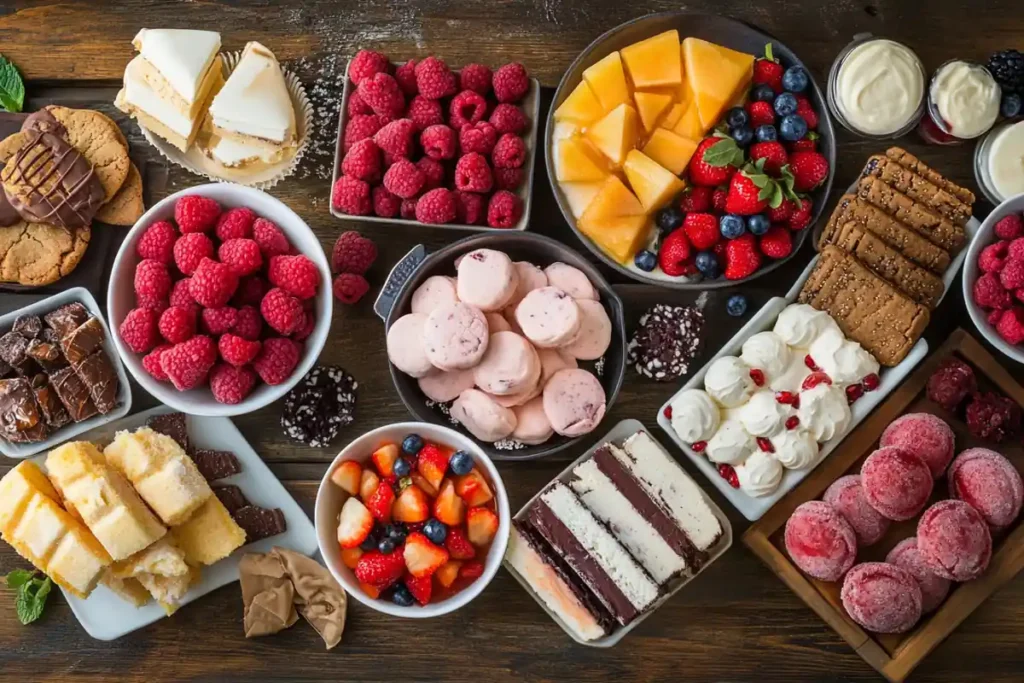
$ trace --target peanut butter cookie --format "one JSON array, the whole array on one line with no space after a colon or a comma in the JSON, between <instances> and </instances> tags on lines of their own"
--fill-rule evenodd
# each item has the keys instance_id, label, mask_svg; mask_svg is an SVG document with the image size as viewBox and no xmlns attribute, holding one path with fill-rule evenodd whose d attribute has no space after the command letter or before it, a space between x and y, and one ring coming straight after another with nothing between
<instances>
[{"instance_id":1,"label":"peanut butter cookie","mask_svg":"<svg viewBox=\"0 0 1024 683\"><path fill-rule=\"evenodd\" d=\"M128 177L122 187L112 199L101 207L95 216L95 220L112 225L123 226L131 226L141 217L145 210L143 199L143 181L139 171L135 165L131 164Z\"/></svg>"},{"instance_id":2,"label":"peanut butter cookie","mask_svg":"<svg viewBox=\"0 0 1024 683\"><path fill-rule=\"evenodd\" d=\"M90 227L84 227L69 229L44 223L29 223L21 221L14 225L0 228L0 281L32 286L41 286L53 283L72 272L81 260L87 249L91 235Z\"/></svg>"}]
</instances>

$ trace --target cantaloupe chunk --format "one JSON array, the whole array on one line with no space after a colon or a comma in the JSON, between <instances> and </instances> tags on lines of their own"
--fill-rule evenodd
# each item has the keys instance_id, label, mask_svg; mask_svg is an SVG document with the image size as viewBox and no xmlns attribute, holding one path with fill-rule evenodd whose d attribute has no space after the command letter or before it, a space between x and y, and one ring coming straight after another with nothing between
<instances>
[{"instance_id":1,"label":"cantaloupe chunk","mask_svg":"<svg viewBox=\"0 0 1024 683\"><path fill-rule=\"evenodd\" d=\"M638 127L639 123L636 111L630 104L620 104L598 121L593 124L586 130L585 135L590 142L614 164L619 165L623 162L628 151L635 147L639 132Z\"/></svg>"},{"instance_id":2,"label":"cantaloupe chunk","mask_svg":"<svg viewBox=\"0 0 1024 683\"><path fill-rule=\"evenodd\" d=\"M579 220L601 188L604 182L564 182L560 183L560 187L569 205L572 215Z\"/></svg>"},{"instance_id":3,"label":"cantaloupe chunk","mask_svg":"<svg viewBox=\"0 0 1024 683\"><path fill-rule=\"evenodd\" d=\"M581 81L570 94L555 111L554 115L556 121L569 121L583 127L596 120L604 114L604 109L586 81Z\"/></svg>"},{"instance_id":4,"label":"cantaloupe chunk","mask_svg":"<svg viewBox=\"0 0 1024 683\"><path fill-rule=\"evenodd\" d=\"M693 37L688 37L683 42L683 55L687 80L693 92L701 123L706 131L718 121L726 107L732 104L751 81L754 56L733 50Z\"/></svg>"},{"instance_id":5,"label":"cantaloupe chunk","mask_svg":"<svg viewBox=\"0 0 1024 683\"><path fill-rule=\"evenodd\" d=\"M648 87L679 84L682 80L682 65L679 48L680 42L678 32L673 29L631 45L621 50L622 59L635 87L639 89Z\"/></svg>"},{"instance_id":6,"label":"cantaloupe chunk","mask_svg":"<svg viewBox=\"0 0 1024 683\"><path fill-rule=\"evenodd\" d=\"M638 113L645 132L650 133L657 125L660 117L669 107L672 103L672 97L665 94L636 91L634 97Z\"/></svg>"},{"instance_id":7,"label":"cantaloupe chunk","mask_svg":"<svg viewBox=\"0 0 1024 683\"><path fill-rule=\"evenodd\" d=\"M606 162L600 153L587 141L579 137L563 139L555 143L555 157L556 179L562 182L598 182L603 180L609 173Z\"/></svg>"},{"instance_id":8,"label":"cantaloupe chunk","mask_svg":"<svg viewBox=\"0 0 1024 683\"><path fill-rule=\"evenodd\" d=\"M578 222L580 230L617 261L623 264L628 264L639 250L644 246L650 233L651 218L647 216L621 216L597 218L589 218L585 215Z\"/></svg>"},{"instance_id":9,"label":"cantaloupe chunk","mask_svg":"<svg viewBox=\"0 0 1024 683\"><path fill-rule=\"evenodd\" d=\"M590 222L595 222L599 219L623 216L630 216L645 215L644 207L636 196L630 191L619 177L613 174L606 178L583 214L580 220L586 219Z\"/></svg>"},{"instance_id":10,"label":"cantaloupe chunk","mask_svg":"<svg viewBox=\"0 0 1024 683\"><path fill-rule=\"evenodd\" d=\"M659 125L663 128L670 130L678 123L684 112L684 106L679 103L675 103L670 108L661 121Z\"/></svg>"},{"instance_id":11,"label":"cantaloupe chunk","mask_svg":"<svg viewBox=\"0 0 1024 683\"><path fill-rule=\"evenodd\" d=\"M654 132L642 150L644 154L666 169L677 175L684 171L698 144L697 142L661 128L657 128Z\"/></svg>"},{"instance_id":12,"label":"cantaloupe chunk","mask_svg":"<svg viewBox=\"0 0 1024 683\"><path fill-rule=\"evenodd\" d=\"M683 189L684 183L672 172L668 170L641 152L634 149L628 153L623 168L631 187L647 213L651 213L664 206L677 194Z\"/></svg>"},{"instance_id":13,"label":"cantaloupe chunk","mask_svg":"<svg viewBox=\"0 0 1024 683\"><path fill-rule=\"evenodd\" d=\"M673 132L683 137L696 141L698 141L704 137L706 130L701 121L696 103L691 103L685 110L680 118L672 129Z\"/></svg>"},{"instance_id":14,"label":"cantaloupe chunk","mask_svg":"<svg viewBox=\"0 0 1024 683\"><path fill-rule=\"evenodd\" d=\"M583 73L583 77L601 105L604 112L609 112L619 105L631 102L631 96L619 52L613 52L588 68Z\"/></svg>"}]
</instances>

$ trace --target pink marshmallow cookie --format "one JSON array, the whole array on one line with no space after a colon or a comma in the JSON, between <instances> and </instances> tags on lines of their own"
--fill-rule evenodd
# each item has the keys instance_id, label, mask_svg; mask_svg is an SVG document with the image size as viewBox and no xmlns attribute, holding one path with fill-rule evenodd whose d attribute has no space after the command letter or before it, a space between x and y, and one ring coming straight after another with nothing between
<instances>
[{"instance_id":1,"label":"pink marshmallow cookie","mask_svg":"<svg viewBox=\"0 0 1024 683\"><path fill-rule=\"evenodd\" d=\"M473 367L478 363L486 351L490 335L486 319L480 310L468 304L460 302L435 308L427 317L423 334L427 357L433 365L443 370L463 369Z\"/></svg>"},{"instance_id":2,"label":"pink marshmallow cookie","mask_svg":"<svg viewBox=\"0 0 1024 683\"><path fill-rule=\"evenodd\" d=\"M517 421L516 429L512 432L511 438L524 444L535 445L543 443L549 439L554 433L553 427L544 410L542 397L538 396L522 405L513 408Z\"/></svg>"},{"instance_id":3,"label":"pink marshmallow cookie","mask_svg":"<svg viewBox=\"0 0 1024 683\"><path fill-rule=\"evenodd\" d=\"M892 422L883 433L880 440L880 446L885 447L893 446L919 457L929 468L934 479L940 478L953 457L955 437L953 432L947 423L938 417L929 413L914 413L904 415Z\"/></svg>"},{"instance_id":4,"label":"pink marshmallow cookie","mask_svg":"<svg viewBox=\"0 0 1024 683\"><path fill-rule=\"evenodd\" d=\"M455 281L451 278L443 276L430 276L414 292L411 299L411 309L413 313L420 313L427 315L437 308L456 303L458 299L456 291Z\"/></svg>"},{"instance_id":5,"label":"pink marshmallow cookie","mask_svg":"<svg viewBox=\"0 0 1024 683\"><path fill-rule=\"evenodd\" d=\"M992 554L992 541L988 526L980 513L964 501L948 499L938 502L926 510L918 522L917 533L917 546L922 558L936 575L953 581L966 581L977 578L987 569Z\"/></svg>"},{"instance_id":6,"label":"pink marshmallow cookie","mask_svg":"<svg viewBox=\"0 0 1024 683\"><path fill-rule=\"evenodd\" d=\"M922 594L922 613L926 614L937 608L947 596L951 586L950 581L935 574L921 556L918 550L916 537L910 537L902 541L893 548L886 557L886 562L890 563L902 568L912 575L917 582Z\"/></svg>"},{"instance_id":7,"label":"pink marshmallow cookie","mask_svg":"<svg viewBox=\"0 0 1024 683\"><path fill-rule=\"evenodd\" d=\"M898 521L907 520L917 515L927 503L933 489L933 481L930 469L919 457L895 447L877 449L864 462L861 469L861 483L864 495L868 503L886 518Z\"/></svg>"},{"instance_id":8,"label":"pink marshmallow cookie","mask_svg":"<svg viewBox=\"0 0 1024 683\"><path fill-rule=\"evenodd\" d=\"M427 355L424 343L424 334L428 318L425 314L411 313L396 320L388 331L386 339L386 346L389 359L400 370L406 374L417 378L422 377L437 370Z\"/></svg>"},{"instance_id":9,"label":"pink marshmallow cookie","mask_svg":"<svg viewBox=\"0 0 1024 683\"><path fill-rule=\"evenodd\" d=\"M582 315L582 320L580 328L575 338L568 344L563 347L562 351L568 355L580 360L595 360L604 355L610 345L612 329L611 323L605 308L600 302L587 299L579 299L576 303Z\"/></svg>"},{"instance_id":10,"label":"pink marshmallow cookie","mask_svg":"<svg viewBox=\"0 0 1024 683\"><path fill-rule=\"evenodd\" d=\"M589 433L596 427L603 417L606 409L606 397L604 389L596 377L588 371L581 369L562 369L554 374L548 381L543 390L543 408L555 432L564 436L574 437Z\"/></svg>"},{"instance_id":11,"label":"pink marshmallow cookie","mask_svg":"<svg viewBox=\"0 0 1024 683\"><path fill-rule=\"evenodd\" d=\"M511 301L509 302L508 307L513 308L531 291L548 285L548 279L544 272L537 266L528 262L522 261L518 261L513 264L517 274L517 286L516 291Z\"/></svg>"},{"instance_id":12,"label":"pink marshmallow cookie","mask_svg":"<svg viewBox=\"0 0 1024 683\"><path fill-rule=\"evenodd\" d=\"M507 396L531 390L537 385L541 372L541 363L533 346L524 338L513 332L499 332L491 335L486 352L474 371L476 385L485 392L500 396Z\"/></svg>"},{"instance_id":13,"label":"pink marshmallow cookie","mask_svg":"<svg viewBox=\"0 0 1024 683\"><path fill-rule=\"evenodd\" d=\"M489 326L489 330L492 335L497 332L508 331L513 331L508 321L504 318L502 314L494 312L487 312L485 316Z\"/></svg>"},{"instance_id":14,"label":"pink marshmallow cookie","mask_svg":"<svg viewBox=\"0 0 1024 683\"><path fill-rule=\"evenodd\" d=\"M487 249L478 249L468 253L458 264L457 293L459 300L474 306L485 312L498 311L507 305L515 294L518 280L516 269L507 255L498 251Z\"/></svg>"},{"instance_id":15,"label":"pink marshmallow cookie","mask_svg":"<svg viewBox=\"0 0 1024 683\"><path fill-rule=\"evenodd\" d=\"M953 462L948 473L950 495L966 502L976 509L993 529L1000 529L1009 525L1018 517L1024 500L1024 483L1019 472L1006 458L997 452L982 448L974 448L963 451Z\"/></svg>"},{"instance_id":16,"label":"pink marshmallow cookie","mask_svg":"<svg viewBox=\"0 0 1024 683\"><path fill-rule=\"evenodd\" d=\"M890 521L869 505L864 496L859 475L849 475L838 478L826 491L822 499L833 506L851 525L861 546L870 546L877 542L884 536L890 525Z\"/></svg>"},{"instance_id":17,"label":"pink marshmallow cookie","mask_svg":"<svg viewBox=\"0 0 1024 683\"><path fill-rule=\"evenodd\" d=\"M475 387L474 373L473 369L462 369L449 371L437 371L420 378L418 384L421 390L427 398L436 402L445 403L455 400L463 391Z\"/></svg>"},{"instance_id":18,"label":"pink marshmallow cookie","mask_svg":"<svg viewBox=\"0 0 1024 683\"><path fill-rule=\"evenodd\" d=\"M508 396L495 396L494 400L501 405L509 408L522 405L540 395L548 380L559 370L566 368L574 368L578 367L576 360L565 355L558 350L552 349L536 349L541 365L541 373L535 386L528 391Z\"/></svg>"},{"instance_id":19,"label":"pink marshmallow cookie","mask_svg":"<svg viewBox=\"0 0 1024 683\"><path fill-rule=\"evenodd\" d=\"M468 389L461 394L452 405L450 411L451 417L460 423L479 440L492 443L508 437L516 427L517 419L512 411L497 404L485 393L476 389Z\"/></svg>"},{"instance_id":20,"label":"pink marshmallow cookie","mask_svg":"<svg viewBox=\"0 0 1024 683\"><path fill-rule=\"evenodd\" d=\"M895 565L881 562L865 562L854 567L846 574L841 591L841 599L844 607L851 618L866 629L878 633L902 633L910 630L920 619L922 612L922 593L917 581L909 572Z\"/></svg>"},{"instance_id":21,"label":"pink marshmallow cookie","mask_svg":"<svg viewBox=\"0 0 1024 683\"><path fill-rule=\"evenodd\" d=\"M554 262L544 269L549 285L560 288L575 299L584 299L597 300L599 295L585 273L579 269L561 262Z\"/></svg>"},{"instance_id":22,"label":"pink marshmallow cookie","mask_svg":"<svg viewBox=\"0 0 1024 683\"><path fill-rule=\"evenodd\" d=\"M784 535L786 550L795 564L809 576L824 581L838 581L855 562L857 550L857 542L854 530L844 517L829 504L822 501L808 501L796 508L786 524Z\"/></svg>"},{"instance_id":23,"label":"pink marshmallow cookie","mask_svg":"<svg viewBox=\"0 0 1024 683\"><path fill-rule=\"evenodd\" d=\"M517 307L515 317L525 336L539 348L553 348L562 346L572 341L581 328L582 318L579 306L565 291L553 286L548 286L531 291Z\"/></svg>"}]
</instances>

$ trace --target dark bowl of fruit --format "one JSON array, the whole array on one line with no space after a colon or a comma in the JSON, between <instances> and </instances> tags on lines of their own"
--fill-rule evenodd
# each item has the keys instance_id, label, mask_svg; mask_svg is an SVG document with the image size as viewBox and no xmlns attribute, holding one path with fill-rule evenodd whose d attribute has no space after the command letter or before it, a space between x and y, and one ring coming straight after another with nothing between
<instances>
[{"instance_id":1,"label":"dark bowl of fruit","mask_svg":"<svg viewBox=\"0 0 1024 683\"><path fill-rule=\"evenodd\" d=\"M586 246L606 264L634 280L677 289L711 289L735 286L772 272L799 250L824 208L832 184L836 151L833 127L824 96L809 71L789 48L753 26L723 16L669 12L641 17L608 31L584 50L565 73L555 95L545 131L547 172L563 215Z\"/></svg>"},{"instance_id":2,"label":"dark bowl of fruit","mask_svg":"<svg viewBox=\"0 0 1024 683\"><path fill-rule=\"evenodd\" d=\"M405 422L378 428L354 440L339 453L319 486L315 506L315 523L320 551L330 572L348 593L369 608L395 616L425 618L446 614L460 608L481 593L500 567L507 545L511 518L506 490L494 464L470 438L446 427L420 422Z\"/></svg>"}]
</instances>

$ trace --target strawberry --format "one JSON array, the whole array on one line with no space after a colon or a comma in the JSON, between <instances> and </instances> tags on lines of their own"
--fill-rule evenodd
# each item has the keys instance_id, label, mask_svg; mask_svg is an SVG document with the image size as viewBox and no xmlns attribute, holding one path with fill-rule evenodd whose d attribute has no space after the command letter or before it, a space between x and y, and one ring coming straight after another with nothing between
<instances>
[{"instance_id":1,"label":"strawberry","mask_svg":"<svg viewBox=\"0 0 1024 683\"><path fill-rule=\"evenodd\" d=\"M829 165L827 159L818 152L796 152L791 156L789 166L794 179L794 190L801 192L807 192L821 185L829 175Z\"/></svg>"},{"instance_id":2,"label":"strawberry","mask_svg":"<svg viewBox=\"0 0 1024 683\"><path fill-rule=\"evenodd\" d=\"M429 577L449 560L449 552L445 549L434 544L424 535L419 532L413 532L407 537L402 555L407 569L412 576L418 578Z\"/></svg>"},{"instance_id":3,"label":"strawberry","mask_svg":"<svg viewBox=\"0 0 1024 683\"><path fill-rule=\"evenodd\" d=\"M346 501L341 510L337 532L337 539L342 548L354 548L359 546L368 536L373 528L374 520L369 510L356 497L349 497Z\"/></svg>"},{"instance_id":4,"label":"strawberry","mask_svg":"<svg viewBox=\"0 0 1024 683\"><path fill-rule=\"evenodd\" d=\"M342 549L340 554L343 564L350 569L354 570L357 565L358 561L364 553L362 549L358 547L346 548Z\"/></svg>"},{"instance_id":5,"label":"strawberry","mask_svg":"<svg viewBox=\"0 0 1024 683\"><path fill-rule=\"evenodd\" d=\"M393 517L395 521L410 523L422 522L428 519L430 512L428 499L423 490L413 484L403 489L394 504L392 511Z\"/></svg>"},{"instance_id":6,"label":"strawberry","mask_svg":"<svg viewBox=\"0 0 1024 683\"><path fill-rule=\"evenodd\" d=\"M498 529L499 522L495 513L487 507L471 507L466 514L466 523L468 540L475 546L480 547L488 545L494 537Z\"/></svg>"},{"instance_id":7,"label":"strawberry","mask_svg":"<svg viewBox=\"0 0 1024 683\"><path fill-rule=\"evenodd\" d=\"M393 489L388 485L378 485L367 501L366 506L373 517L382 522L386 523L391 521L393 512L393 505L395 502L395 494Z\"/></svg>"},{"instance_id":8,"label":"strawberry","mask_svg":"<svg viewBox=\"0 0 1024 683\"><path fill-rule=\"evenodd\" d=\"M743 152L732 138L712 136L700 141L688 165L688 172L691 183L698 186L713 187L727 182L737 167L743 163Z\"/></svg>"},{"instance_id":9,"label":"strawberry","mask_svg":"<svg viewBox=\"0 0 1024 683\"><path fill-rule=\"evenodd\" d=\"M817 127L819 119L818 115L809 99L803 94L796 94L797 106L796 113L804 119L809 129L813 130Z\"/></svg>"},{"instance_id":10,"label":"strawberry","mask_svg":"<svg viewBox=\"0 0 1024 683\"><path fill-rule=\"evenodd\" d=\"M686 266L691 258L691 248L685 230L676 230L668 235L663 241L658 256L658 262L661 269L666 275L675 277L684 275L686 271ZM688 214L688 219L699 214Z\"/></svg>"},{"instance_id":11,"label":"strawberry","mask_svg":"<svg viewBox=\"0 0 1024 683\"><path fill-rule=\"evenodd\" d=\"M766 233L760 237L759 244L760 251L770 258L775 259L780 259L790 255L793 249L792 239L790 231L783 225L772 225Z\"/></svg>"},{"instance_id":12,"label":"strawberry","mask_svg":"<svg viewBox=\"0 0 1024 683\"><path fill-rule=\"evenodd\" d=\"M728 242L726 246L725 260L726 262L725 277L730 280L736 280L744 278L754 273L760 267L761 258L756 246L756 239L751 233L746 233Z\"/></svg>"},{"instance_id":13,"label":"strawberry","mask_svg":"<svg viewBox=\"0 0 1024 683\"><path fill-rule=\"evenodd\" d=\"M709 213L691 213L686 215L683 225L683 229L694 249L703 250L711 248L720 238L720 233L716 217Z\"/></svg>"},{"instance_id":14,"label":"strawberry","mask_svg":"<svg viewBox=\"0 0 1024 683\"><path fill-rule=\"evenodd\" d=\"M448 464L448 456L436 444L428 443L419 452L416 467L417 471L428 481L433 489L437 490L443 480Z\"/></svg>"},{"instance_id":15,"label":"strawberry","mask_svg":"<svg viewBox=\"0 0 1024 683\"><path fill-rule=\"evenodd\" d=\"M387 444L377 449L371 456L371 459L381 476L386 477L393 475L393 465L399 456L399 450L397 445L393 444Z\"/></svg>"},{"instance_id":16,"label":"strawberry","mask_svg":"<svg viewBox=\"0 0 1024 683\"><path fill-rule=\"evenodd\" d=\"M711 199L712 209L717 213L724 213L728 192L727 194L727 189L721 188L716 188L712 194L712 201Z\"/></svg>"},{"instance_id":17,"label":"strawberry","mask_svg":"<svg viewBox=\"0 0 1024 683\"><path fill-rule=\"evenodd\" d=\"M382 590L379 588L366 583L360 582L359 585L361 590L371 598L376 599L380 597Z\"/></svg>"},{"instance_id":18,"label":"strawberry","mask_svg":"<svg viewBox=\"0 0 1024 683\"><path fill-rule=\"evenodd\" d=\"M459 574L459 578L469 580L475 579L483 574L484 567L482 563L477 561L472 561L464 564L460 569Z\"/></svg>"},{"instance_id":19,"label":"strawberry","mask_svg":"<svg viewBox=\"0 0 1024 683\"><path fill-rule=\"evenodd\" d=\"M726 213L741 215L753 215L763 212L769 204L781 202L781 188L774 180L752 167L748 167L731 178L725 209ZM779 202L769 202L777 194Z\"/></svg>"},{"instance_id":20,"label":"strawberry","mask_svg":"<svg viewBox=\"0 0 1024 683\"><path fill-rule=\"evenodd\" d=\"M778 176L782 168L788 161L788 156L786 150L780 142L774 141L760 142L751 145L748 152L750 160L754 162L764 159L763 169L772 176Z\"/></svg>"},{"instance_id":21,"label":"strawberry","mask_svg":"<svg viewBox=\"0 0 1024 683\"><path fill-rule=\"evenodd\" d=\"M468 474L458 477L455 482L455 490L459 497L469 506L477 506L485 504L493 498L493 494L485 479L475 467Z\"/></svg>"},{"instance_id":22,"label":"strawberry","mask_svg":"<svg viewBox=\"0 0 1024 683\"><path fill-rule=\"evenodd\" d=\"M800 204L794 210L789 219L789 228L793 231L798 231L807 227L811 220L813 207L813 203L808 197L803 197L799 198Z\"/></svg>"},{"instance_id":23,"label":"strawberry","mask_svg":"<svg viewBox=\"0 0 1024 683\"><path fill-rule=\"evenodd\" d=\"M421 605L425 605L429 603L432 590L432 581L429 575L418 578L408 573L404 579L404 583L418 603Z\"/></svg>"},{"instance_id":24,"label":"strawberry","mask_svg":"<svg viewBox=\"0 0 1024 683\"><path fill-rule=\"evenodd\" d=\"M782 81L784 70L782 65L774 58L770 42L765 48L765 57L755 60L753 70L753 75L752 82L755 84L769 84L777 94L782 92Z\"/></svg>"},{"instance_id":25,"label":"strawberry","mask_svg":"<svg viewBox=\"0 0 1024 683\"><path fill-rule=\"evenodd\" d=\"M425 492L430 499L434 497L438 494L438 489L432 485L419 471L413 471L410 475L411 481Z\"/></svg>"},{"instance_id":26,"label":"strawberry","mask_svg":"<svg viewBox=\"0 0 1024 683\"><path fill-rule=\"evenodd\" d=\"M788 146L790 153L794 153L800 151L817 151L817 138L815 133L810 133L800 140L789 143Z\"/></svg>"},{"instance_id":27,"label":"strawberry","mask_svg":"<svg viewBox=\"0 0 1024 683\"><path fill-rule=\"evenodd\" d=\"M445 540L445 546L452 558L460 560L466 560L473 559L476 554L476 550L467 537L461 527L454 527L449 530Z\"/></svg>"},{"instance_id":28,"label":"strawberry","mask_svg":"<svg viewBox=\"0 0 1024 683\"><path fill-rule=\"evenodd\" d=\"M399 579L404 573L406 565L402 552L397 551L387 554L383 554L376 550L372 550L363 554L357 563L354 572L357 580L376 588L382 589L387 587Z\"/></svg>"},{"instance_id":29,"label":"strawberry","mask_svg":"<svg viewBox=\"0 0 1024 683\"><path fill-rule=\"evenodd\" d=\"M352 461L344 461L331 473L331 481L338 486L351 495L355 495L359 493L362 476L362 469L358 462Z\"/></svg>"},{"instance_id":30,"label":"strawberry","mask_svg":"<svg viewBox=\"0 0 1024 683\"><path fill-rule=\"evenodd\" d=\"M449 560L436 571L434 575L443 588L447 588L451 586L458 576L461 567L463 563L458 560Z\"/></svg>"},{"instance_id":31,"label":"strawberry","mask_svg":"<svg viewBox=\"0 0 1024 683\"><path fill-rule=\"evenodd\" d=\"M775 121L775 114L771 104L767 102L759 101L752 101L747 103L745 107L750 118L750 126L755 129L762 125L774 125Z\"/></svg>"},{"instance_id":32,"label":"strawberry","mask_svg":"<svg viewBox=\"0 0 1024 683\"><path fill-rule=\"evenodd\" d=\"M461 524L465 515L465 505L462 499L456 494L453 482L447 479L442 482L440 490L433 504L433 515L440 521L450 526L456 526Z\"/></svg>"},{"instance_id":33,"label":"strawberry","mask_svg":"<svg viewBox=\"0 0 1024 683\"><path fill-rule=\"evenodd\" d=\"M365 469L362 472L359 488L359 497L366 503L379 486L379 478L371 469Z\"/></svg>"},{"instance_id":34,"label":"strawberry","mask_svg":"<svg viewBox=\"0 0 1024 683\"><path fill-rule=\"evenodd\" d=\"M711 206L712 192L711 188L702 186L693 186L684 193L679 203L680 209L684 212L704 212L709 210Z\"/></svg>"},{"instance_id":35,"label":"strawberry","mask_svg":"<svg viewBox=\"0 0 1024 683\"><path fill-rule=\"evenodd\" d=\"M787 222L792 215L795 209L795 203L787 197L782 200L778 207L773 208L769 207L767 213L769 219L771 223Z\"/></svg>"}]
</instances>

